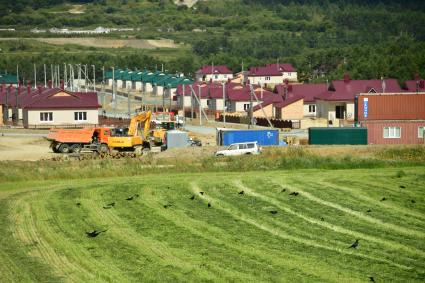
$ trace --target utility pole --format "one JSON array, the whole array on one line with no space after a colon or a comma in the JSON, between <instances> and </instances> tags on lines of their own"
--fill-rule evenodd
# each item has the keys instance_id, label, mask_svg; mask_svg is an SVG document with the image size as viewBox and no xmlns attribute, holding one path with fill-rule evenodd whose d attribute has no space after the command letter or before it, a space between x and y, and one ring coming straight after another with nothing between
<instances>
[{"instance_id":1,"label":"utility pole","mask_svg":"<svg viewBox=\"0 0 425 283\"><path fill-rule=\"evenodd\" d=\"M116 68L112 67L112 102L115 102L116 99L115 94L115 69Z\"/></svg>"},{"instance_id":2,"label":"utility pole","mask_svg":"<svg viewBox=\"0 0 425 283\"><path fill-rule=\"evenodd\" d=\"M128 106L127 104L128 108L128 113L130 119L131 116L131 105L130 94L130 90L127 90L128 102Z\"/></svg>"},{"instance_id":3,"label":"utility pole","mask_svg":"<svg viewBox=\"0 0 425 283\"><path fill-rule=\"evenodd\" d=\"M68 80L67 71L67 66L65 62L64 64L64 89L67 89L68 85L68 81L67 83Z\"/></svg>"},{"instance_id":4,"label":"utility pole","mask_svg":"<svg viewBox=\"0 0 425 283\"><path fill-rule=\"evenodd\" d=\"M171 90L171 86L172 85L168 84L168 88L169 102L170 102L169 107L169 112L171 112L172 103Z\"/></svg>"},{"instance_id":5,"label":"utility pole","mask_svg":"<svg viewBox=\"0 0 425 283\"><path fill-rule=\"evenodd\" d=\"M95 69L95 65L92 65L93 69L93 91L96 92L96 84Z\"/></svg>"},{"instance_id":6,"label":"utility pole","mask_svg":"<svg viewBox=\"0 0 425 283\"><path fill-rule=\"evenodd\" d=\"M191 91L191 122L193 119L193 91Z\"/></svg>"},{"instance_id":7,"label":"utility pole","mask_svg":"<svg viewBox=\"0 0 425 283\"><path fill-rule=\"evenodd\" d=\"M223 125L225 128L226 120L226 105L225 90L225 82L222 83L223 90L222 88L223 94Z\"/></svg>"},{"instance_id":8,"label":"utility pole","mask_svg":"<svg viewBox=\"0 0 425 283\"><path fill-rule=\"evenodd\" d=\"M163 87L162 96L162 112L164 112L164 110L165 104L164 106L165 102L165 87ZM163 114L164 116L164 113Z\"/></svg>"},{"instance_id":9,"label":"utility pole","mask_svg":"<svg viewBox=\"0 0 425 283\"><path fill-rule=\"evenodd\" d=\"M54 81L54 77L53 64L51 64L51 85L53 86Z\"/></svg>"},{"instance_id":10,"label":"utility pole","mask_svg":"<svg viewBox=\"0 0 425 283\"><path fill-rule=\"evenodd\" d=\"M84 72L85 78L84 76L85 80L84 78L85 90L86 94L88 90L87 85L87 64L84 65L85 70Z\"/></svg>"},{"instance_id":11,"label":"utility pole","mask_svg":"<svg viewBox=\"0 0 425 283\"><path fill-rule=\"evenodd\" d=\"M36 65L34 62L34 89L36 89L37 80L36 71Z\"/></svg>"},{"instance_id":12,"label":"utility pole","mask_svg":"<svg viewBox=\"0 0 425 283\"><path fill-rule=\"evenodd\" d=\"M102 107L106 106L105 105L105 96L106 96L104 88L105 82L105 69L103 65L102 67L102 78L101 91Z\"/></svg>"},{"instance_id":13,"label":"utility pole","mask_svg":"<svg viewBox=\"0 0 425 283\"><path fill-rule=\"evenodd\" d=\"M47 77L46 68L46 64L42 64L44 65L44 86L46 89L47 85Z\"/></svg>"},{"instance_id":14,"label":"utility pole","mask_svg":"<svg viewBox=\"0 0 425 283\"><path fill-rule=\"evenodd\" d=\"M199 121L201 127L202 125L202 114L201 110L202 112L201 97L201 86L199 83L198 88L198 96L199 100L198 98L199 106Z\"/></svg>"},{"instance_id":15,"label":"utility pole","mask_svg":"<svg viewBox=\"0 0 425 283\"><path fill-rule=\"evenodd\" d=\"M252 92L250 89L250 99L249 114L249 120L248 129L250 129L253 121L252 122L253 118L253 101Z\"/></svg>"},{"instance_id":16,"label":"utility pole","mask_svg":"<svg viewBox=\"0 0 425 283\"><path fill-rule=\"evenodd\" d=\"M19 83L19 65L17 65L17 76L16 74L17 79L17 83Z\"/></svg>"}]
</instances>

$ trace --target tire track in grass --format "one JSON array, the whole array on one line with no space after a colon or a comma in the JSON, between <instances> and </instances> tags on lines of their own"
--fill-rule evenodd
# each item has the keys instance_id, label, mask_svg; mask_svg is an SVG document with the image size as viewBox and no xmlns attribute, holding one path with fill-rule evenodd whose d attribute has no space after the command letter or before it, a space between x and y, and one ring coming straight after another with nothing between
<instances>
[{"instance_id":1,"label":"tire track in grass","mask_svg":"<svg viewBox=\"0 0 425 283\"><path fill-rule=\"evenodd\" d=\"M255 197L259 198L268 203L284 211L302 219L307 222L316 225L329 229L338 233L344 234L352 236L356 238L364 239L378 244L384 245L394 250L398 249L403 250L412 254L419 255L425 258L425 252L418 249L415 249L409 246L403 245L396 242L386 240L372 236L359 232L347 229L340 226L335 225L328 222L315 219L301 214L289 208L284 206L277 200L267 196L254 191L245 185L239 180L234 183L239 188L245 191L246 194ZM298 188L297 191L302 192Z\"/></svg>"},{"instance_id":2,"label":"tire track in grass","mask_svg":"<svg viewBox=\"0 0 425 283\"><path fill-rule=\"evenodd\" d=\"M386 223L380 220L366 215L362 213L340 205L336 203L324 200L313 195L305 191L298 186L292 184L291 187L295 188L300 194L301 192L304 197L312 201L325 206L331 207L338 210L351 215L368 222L397 232L401 234L409 236L414 235L420 238L425 238L425 233L419 231L389 223Z\"/></svg>"},{"instance_id":3,"label":"tire track in grass","mask_svg":"<svg viewBox=\"0 0 425 283\"><path fill-rule=\"evenodd\" d=\"M398 268L406 270L410 270L413 268L400 264L396 263L392 261L374 257L362 254L358 254L341 249L319 244L312 240L304 239L298 237L294 237L276 229L263 224L259 223L245 215L239 212L240 216L233 213L232 205L218 199L212 198L204 194L199 196L209 202L214 201L215 207L222 210L228 214L234 215L234 217L239 219L239 220L254 226L275 236L277 236L283 239L289 240L303 244L309 246L330 251L336 252L347 255L354 256L371 260L378 262L385 263ZM195 193L199 193L199 190L195 184L192 184L192 191Z\"/></svg>"},{"instance_id":4,"label":"tire track in grass","mask_svg":"<svg viewBox=\"0 0 425 283\"><path fill-rule=\"evenodd\" d=\"M126 224L126 221L117 216L114 212L101 209L99 205L95 202L96 196L93 189L86 192L89 198L84 202L92 208L90 216L98 222L109 227L108 234L114 235L118 238L135 247L140 251L144 251L147 256L154 258L165 265L170 265L187 272L195 270L196 266L188 263L176 256L170 247L169 247L162 242L156 241L142 236L138 233L130 226ZM214 274L203 271L213 278ZM99 198L98 201L102 201Z\"/></svg>"},{"instance_id":5,"label":"tire track in grass","mask_svg":"<svg viewBox=\"0 0 425 283\"><path fill-rule=\"evenodd\" d=\"M419 219L416 220L420 221L424 221L425 219L425 215L421 214L405 208L385 202L380 202L370 197L366 196L362 194L356 194L355 197L359 199L361 199L369 203L383 207L400 212L401 213L412 216ZM352 188L335 184L330 182L321 181L316 183L318 184L329 187L333 189L340 190L349 193L353 196L353 193L358 193L358 191L354 191L354 188Z\"/></svg>"},{"instance_id":6,"label":"tire track in grass","mask_svg":"<svg viewBox=\"0 0 425 283\"><path fill-rule=\"evenodd\" d=\"M149 207L163 214L164 217L173 222L177 226L186 229L191 233L197 237L203 238L215 244L222 245L229 249L236 251L242 255L245 255L255 259L261 259L263 264L272 264L275 266L298 270L308 275L320 278L322 280L329 282L341 282L341 274L335 271L331 271L325 266L311 265L305 262L305 259L291 253L289 259L287 254L283 255L282 252L279 252L279 257L262 253L257 250L255 246L239 245L236 241L229 245L227 240L220 237L214 237L210 235L226 235L226 231L216 227L212 227L206 224L202 221L195 220L183 212L174 210L173 212L160 210L159 206L154 205ZM145 201L150 198L148 197L144 196ZM156 201L150 199L151 203ZM347 281L349 278L345 278ZM326 274L323 276L319 275ZM156 202L159 205L160 203Z\"/></svg>"},{"instance_id":7,"label":"tire track in grass","mask_svg":"<svg viewBox=\"0 0 425 283\"><path fill-rule=\"evenodd\" d=\"M34 245L34 248L29 253L30 256L38 258L52 268L55 273L61 277L65 277L72 282L78 282L79 280L74 275L81 270L74 266L64 257L58 254L52 246L50 246L47 239L42 238L38 230L37 225L33 217L33 214L29 203L25 201L25 198L32 197L33 194L27 194L27 195L17 200L13 201L13 206L12 218L16 220L21 219L15 223L15 229L16 233L14 233L15 238L27 245ZM21 214L16 210L22 210Z\"/></svg>"}]
</instances>

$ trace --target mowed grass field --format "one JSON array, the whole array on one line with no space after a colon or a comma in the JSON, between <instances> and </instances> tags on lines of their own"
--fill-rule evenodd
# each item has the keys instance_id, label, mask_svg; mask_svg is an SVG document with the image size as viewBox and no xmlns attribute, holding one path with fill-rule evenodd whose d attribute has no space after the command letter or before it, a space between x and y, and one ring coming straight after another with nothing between
<instances>
[{"instance_id":1,"label":"mowed grass field","mask_svg":"<svg viewBox=\"0 0 425 283\"><path fill-rule=\"evenodd\" d=\"M377 282L423 282L425 275L425 167L373 169L273 171L265 172L169 174L57 181L13 182L0 184L0 282L177 282L227 281L240 282L369 282L371 276ZM94 230L108 230L93 238L88 237L86 233ZM357 238L360 245L356 248L348 248ZM298 191L297 197L290 194Z\"/></svg>"}]
</instances>

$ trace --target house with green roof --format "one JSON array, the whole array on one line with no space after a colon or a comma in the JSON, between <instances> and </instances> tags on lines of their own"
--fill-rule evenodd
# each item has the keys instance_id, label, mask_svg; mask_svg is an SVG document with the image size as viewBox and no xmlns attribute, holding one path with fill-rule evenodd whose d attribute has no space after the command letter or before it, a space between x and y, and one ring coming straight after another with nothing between
<instances>
[{"instance_id":1,"label":"house with green roof","mask_svg":"<svg viewBox=\"0 0 425 283\"><path fill-rule=\"evenodd\" d=\"M18 84L18 79L16 75L10 74L0 74L0 84L4 84L8 85L13 84L11 85L17 86Z\"/></svg>"}]
</instances>

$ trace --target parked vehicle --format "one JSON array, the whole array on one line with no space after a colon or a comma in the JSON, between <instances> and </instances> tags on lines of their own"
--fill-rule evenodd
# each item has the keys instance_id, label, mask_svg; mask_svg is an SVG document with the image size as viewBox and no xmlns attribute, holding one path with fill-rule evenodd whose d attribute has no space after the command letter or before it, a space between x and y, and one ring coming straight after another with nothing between
<instances>
[{"instance_id":1,"label":"parked vehicle","mask_svg":"<svg viewBox=\"0 0 425 283\"><path fill-rule=\"evenodd\" d=\"M232 144L225 149L223 150L217 151L214 156L229 156L242 155L257 154L261 153L261 148L258 144L257 142L247 142L243 143L236 143Z\"/></svg>"}]
</instances>

